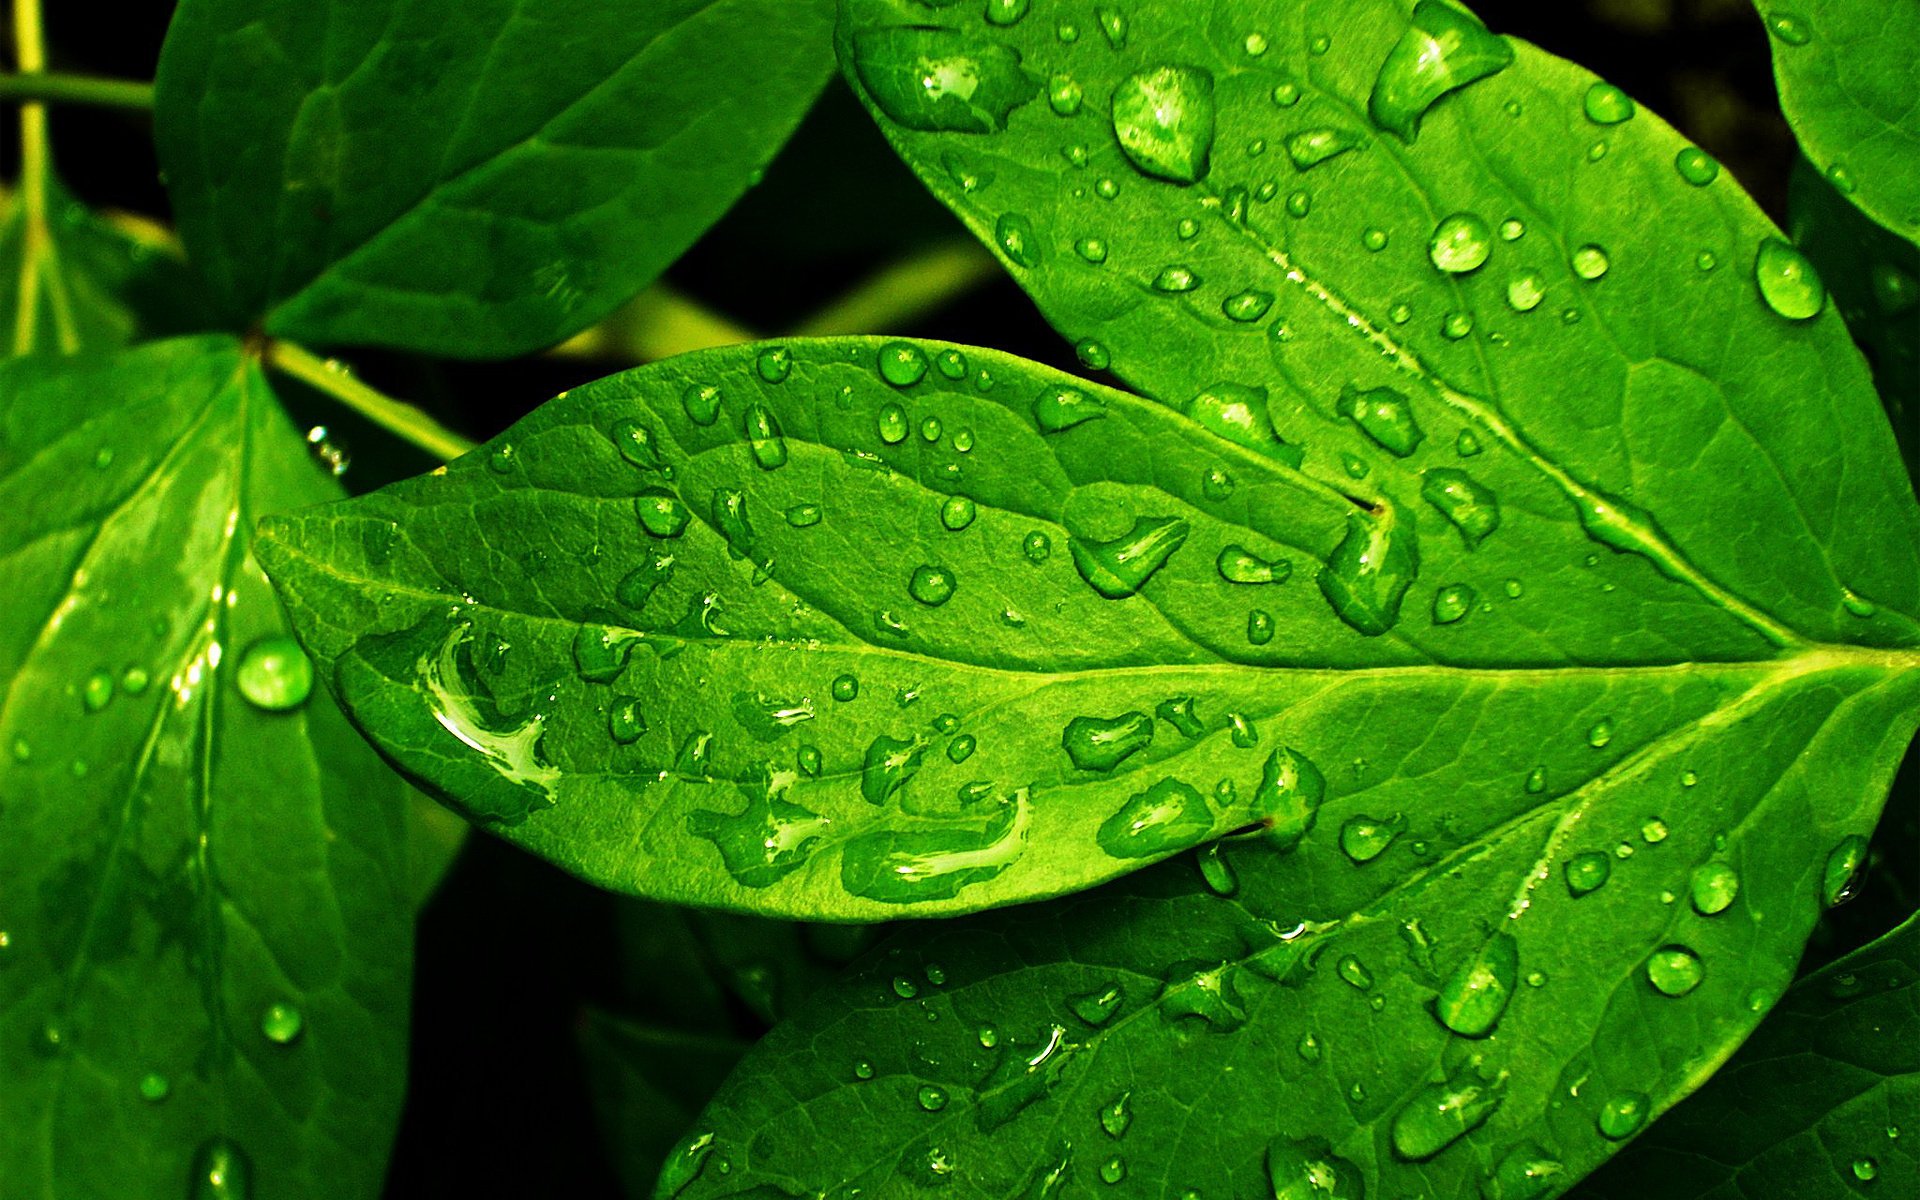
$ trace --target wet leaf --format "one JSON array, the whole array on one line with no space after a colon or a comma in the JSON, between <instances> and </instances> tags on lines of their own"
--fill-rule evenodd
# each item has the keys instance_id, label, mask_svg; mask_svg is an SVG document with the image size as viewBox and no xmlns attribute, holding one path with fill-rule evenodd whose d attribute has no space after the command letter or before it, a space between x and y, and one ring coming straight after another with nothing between
<instances>
[{"instance_id":1,"label":"wet leaf","mask_svg":"<svg viewBox=\"0 0 1920 1200\"><path fill-rule=\"evenodd\" d=\"M578 1039L604 1143L627 1195L647 1198L672 1149L748 1046L742 1040L631 1021L610 1013L588 1008L579 1026Z\"/></svg>"},{"instance_id":2,"label":"wet leaf","mask_svg":"<svg viewBox=\"0 0 1920 1200\"><path fill-rule=\"evenodd\" d=\"M1885 229L1920 244L1920 112L1913 100L1920 83L1920 63L1914 48L1920 41L1920 7L1906 1L1867 5L1853 0L1754 0L1769 33L1781 103L1807 158L1850 201Z\"/></svg>"},{"instance_id":3,"label":"wet leaf","mask_svg":"<svg viewBox=\"0 0 1920 1200\"><path fill-rule=\"evenodd\" d=\"M1920 922L1910 917L1900 928L1796 983L1751 1039L1701 1092L1680 1106L1575 1193L1582 1200L1775 1200L1835 1200L1867 1194L1906 1195L1920 1188L1920 1168L1912 1142L1920 1117Z\"/></svg>"},{"instance_id":4,"label":"wet leaf","mask_svg":"<svg viewBox=\"0 0 1920 1200\"><path fill-rule=\"evenodd\" d=\"M259 514L339 497L235 341L213 338L161 343L109 357L0 363L0 553L12 588L0 634L0 912L0 1064L11 1136L0 1139L0 1174L10 1190L62 1196L181 1195L190 1175L216 1159L259 1180L258 1196L378 1194L403 1086L411 932L403 787L354 734L312 678L246 542Z\"/></svg>"}]
</instances>

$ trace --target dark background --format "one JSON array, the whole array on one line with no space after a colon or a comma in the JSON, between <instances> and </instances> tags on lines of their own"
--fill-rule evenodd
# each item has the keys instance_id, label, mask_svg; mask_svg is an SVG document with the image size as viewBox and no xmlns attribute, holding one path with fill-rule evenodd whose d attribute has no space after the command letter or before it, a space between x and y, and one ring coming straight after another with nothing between
<instances>
[{"instance_id":1,"label":"dark background","mask_svg":"<svg viewBox=\"0 0 1920 1200\"><path fill-rule=\"evenodd\" d=\"M644 1002L632 981L659 973L622 966L618 901L486 836L475 836L422 917L418 950L409 1100L389 1177L391 1197L562 1196L595 1200L620 1194L596 1122L575 1038L587 1006L629 1011ZM670 272L668 283L750 329L774 334L792 327L876 269L913 251L964 236L955 222L920 189L837 82L759 187ZM1718 158L1783 224L1787 181L1796 150L1775 102L1767 39L1748 0L1474 0L1489 26L1583 63L1664 116ZM632 363L533 358L502 364L435 363L370 351L351 356L361 375L475 438L489 437L549 395ZM165 219L166 203L144 115L63 108L54 114L55 166L76 196L96 207L127 209ZM47 37L52 68L149 79L172 5L46 0ZM1907 770L1878 843L1883 857L1859 900L1829 916L1809 954L1809 966L1872 938L1914 910L1920 825L1912 770ZM1009 280L997 277L897 332L991 345L1072 371L1074 357ZM347 483L361 491L433 464L309 396L299 416L326 421L355 453ZM0 123L0 178L12 177L17 153L11 121ZM757 1021L742 1007L731 1016L740 1034L757 1034ZM653 986L700 990L668 969Z\"/></svg>"}]
</instances>

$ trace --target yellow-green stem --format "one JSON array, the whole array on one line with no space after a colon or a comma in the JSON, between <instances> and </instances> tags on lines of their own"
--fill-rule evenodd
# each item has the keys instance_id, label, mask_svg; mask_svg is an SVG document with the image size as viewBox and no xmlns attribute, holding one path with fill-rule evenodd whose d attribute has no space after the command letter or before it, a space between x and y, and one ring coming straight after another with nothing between
<instances>
[{"instance_id":1,"label":"yellow-green stem","mask_svg":"<svg viewBox=\"0 0 1920 1200\"><path fill-rule=\"evenodd\" d=\"M445 462L471 451L475 444L445 427L421 410L385 395L361 381L339 362L321 357L294 343L277 339L266 340L262 354L263 362L331 397L387 431Z\"/></svg>"}]
</instances>

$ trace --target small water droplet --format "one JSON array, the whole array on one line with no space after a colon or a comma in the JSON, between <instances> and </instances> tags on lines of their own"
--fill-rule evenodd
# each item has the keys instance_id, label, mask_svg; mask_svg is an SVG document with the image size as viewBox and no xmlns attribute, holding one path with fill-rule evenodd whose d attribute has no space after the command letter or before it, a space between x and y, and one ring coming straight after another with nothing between
<instances>
[{"instance_id":1,"label":"small water droplet","mask_svg":"<svg viewBox=\"0 0 1920 1200\"><path fill-rule=\"evenodd\" d=\"M1501 1105L1504 1076L1491 1079L1481 1076L1471 1061L1441 1083L1430 1083L1418 1090L1393 1118L1390 1132L1394 1152L1405 1160L1417 1162L1427 1160L1484 1124Z\"/></svg>"},{"instance_id":2,"label":"small water droplet","mask_svg":"<svg viewBox=\"0 0 1920 1200\"><path fill-rule=\"evenodd\" d=\"M1857 895L1864 880L1868 861L1869 845L1866 839L1857 835L1850 835L1842 840L1830 853L1823 868L1821 890L1821 900L1824 907L1832 908L1850 901Z\"/></svg>"},{"instance_id":3,"label":"small water droplet","mask_svg":"<svg viewBox=\"0 0 1920 1200\"><path fill-rule=\"evenodd\" d=\"M1032 407L1032 414L1039 429L1048 434L1059 433L1089 421L1106 416L1106 401L1077 388L1059 387L1044 390L1036 398Z\"/></svg>"},{"instance_id":4,"label":"small water droplet","mask_svg":"<svg viewBox=\"0 0 1920 1200\"><path fill-rule=\"evenodd\" d=\"M1222 313L1231 320L1241 323L1250 323L1260 320L1271 309L1275 298L1272 293L1258 290L1247 290L1230 296L1222 302Z\"/></svg>"},{"instance_id":5,"label":"small water droplet","mask_svg":"<svg viewBox=\"0 0 1920 1200\"><path fill-rule=\"evenodd\" d=\"M1104 240L1096 237L1083 237L1076 242L1075 247L1076 252L1081 258L1090 263L1103 263L1107 260L1109 252L1107 244Z\"/></svg>"},{"instance_id":6,"label":"small water droplet","mask_svg":"<svg viewBox=\"0 0 1920 1200\"><path fill-rule=\"evenodd\" d=\"M244 697L257 708L272 712L290 711L303 705L311 693L314 679L312 661L293 638L283 635L270 635L253 642L243 653L234 681Z\"/></svg>"},{"instance_id":7,"label":"small water droplet","mask_svg":"<svg viewBox=\"0 0 1920 1200\"><path fill-rule=\"evenodd\" d=\"M1564 1166L1539 1145L1529 1142L1517 1146L1502 1156L1492 1175L1482 1185L1483 1200L1542 1200L1560 1190L1560 1177L1564 1171Z\"/></svg>"},{"instance_id":8,"label":"small water droplet","mask_svg":"<svg viewBox=\"0 0 1920 1200\"><path fill-rule=\"evenodd\" d=\"M304 1016L295 1006L283 1003L273 1003L262 1012L260 1027L263 1035L276 1044L286 1045L298 1040L304 1029Z\"/></svg>"},{"instance_id":9,"label":"small water droplet","mask_svg":"<svg viewBox=\"0 0 1920 1200\"><path fill-rule=\"evenodd\" d=\"M1576 855L1566 862L1563 871L1569 892L1576 898L1587 895L1605 885L1611 875L1611 861L1606 854L1598 851L1588 851Z\"/></svg>"},{"instance_id":10,"label":"small water droplet","mask_svg":"<svg viewBox=\"0 0 1920 1200\"><path fill-rule=\"evenodd\" d=\"M654 538L673 539L682 535L691 519L691 513L676 495L663 489L648 489L635 498L636 517L644 531Z\"/></svg>"},{"instance_id":11,"label":"small water droplet","mask_svg":"<svg viewBox=\"0 0 1920 1200\"><path fill-rule=\"evenodd\" d=\"M1299 131L1287 137L1284 145L1289 158L1297 170L1306 171L1333 159L1358 147L1361 140L1349 130L1331 127L1316 127Z\"/></svg>"},{"instance_id":12,"label":"small water droplet","mask_svg":"<svg viewBox=\"0 0 1920 1200\"><path fill-rule=\"evenodd\" d=\"M1825 305L1826 291L1815 267L1800 251L1779 238L1769 237L1760 244L1755 261L1755 278L1763 299L1774 312L1790 320L1806 320L1817 316Z\"/></svg>"},{"instance_id":13,"label":"small water droplet","mask_svg":"<svg viewBox=\"0 0 1920 1200\"><path fill-rule=\"evenodd\" d=\"M1589 120L1599 125L1613 125L1627 121L1635 115L1636 110L1633 100L1621 89L1606 82L1594 82L1586 92L1583 103L1584 112Z\"/></svg>"},{"instance_id":14,"label":"small water droplet","mask_svg":"<svg viewBox=\"0 0 1920 1200\"><path fill-rule=\"evenodd\" d=\"M917 1090L916 1099L920 1109L929 1112L936 1112L946 1107L948 1100L948 1094L944 1089L934 1085L923 1085Z\"/></svg>"},{"instance_id":15,"label":"small water droplet","mask_svg":"<svg viewBox=\"0 0 1920 1200\"><path fill-rule=\"evenodd\" d=\"M1518 946L1513 934L1501 930L1485 942L1474 956L1462 962L1440 986L1434 1002L1434 1013L1446 1028L1462 1037L1481 1038L1492 1032L1511 999L1517 977Z\"/></svg>"},{"instance_id":16,"label":"small water droplet","mask_svg":"<svg viewBox=\"0 0 1920 1200\"><path fill-rule=\"evenodd\" d=\"M1676 171L1686 183L1695 187L1705 187L1714 182L1720 173L1720 164L1710 155L1698 148L1689 146L1679 151L1674 160Z\"/></svg>"},{"instance_id":17,"label":"small water droplet","mask_svg":"<svg viewBox=\"0 0 1920 1200\"><path fill-rule=\"evenodd\" d=\"M1429 243L1430 260L1437 269L1450 274L1463 274L1476 270L1486 262L1492 251L1492 233L1484 219L1471 212L1457 212L1444 218L1437 224Z\"/></svg>"},{"instance_id":18,"label":"small water droplet","mask_svg":"<svg viewBox=\"0 0 1920 1200\"><path fill-rule=\"evenodd\" d=\"M1571 265L1574 272L1579 278L1589 281L1597 281L1608 273L1611 264L1609 257L1603 248L1589 243L1581 247L1575 251L1571 259Z\"/></svg>"},{"instance_id":19,"label":"small water droplet","mask_svg":"<svg viewBox=\"0 0 1920 1200\"><path fill-rule=\"evenodd\" d=\"M1632 1136L1646 1123L1651 1111L1651 1100L1644 1092L1630 1091L1611 1096L1602 1106L1596 1124L1601 1134L1611 1140L1623 1140Z\"/></svg>"},{"instance_id":20,"label":"small water droplet","mask_svg":"<svg viewBox=\"0 0 1920 1200\"><path fill-rule=\"evenodd\" d=\"M1398 457L1409 457L1426 437L1414 415L1411 403L1405 394L1388 387L1364 390L1350 384L1343 389L1339 404L1340 415L1355 423L1376 443Z\"/></svg>"},{"instance_id":21,"label":"small water droplet","mask_svg":"<svg viewBox=\"0 0 1920 1200\"><path fill-rule=\"evenodd\" d=\"M1647 960L1646 973L1650 983L1662 994L1675 998L1684 996L1697 988L1704 979L1705 969L1700 959L1688 948L1677 945L1668 945L1659 949Z\"/></svg>"},{"instance_id":22,"label":"small water droplet","mask_svg":"<svg viewBox=\"0 0 1920 1200\"><path fill-rule=\"evenodd\" d=\"M1031 268L1038 266L1042 258L1040 242L1031 221L1022 214L1006 213L999 218L995 226L995 240L1006 257L1017 266Z\"/></svg>"},{"instance_id":23,"label":"small water droplet","mask_svg":"<svg viewBox=\"0 0 1920 1200\"><path fill-rule=\"evenodd\" d=\"M142 1098L150 1103L159 1103L164 1101L171 1095L171 1083L167 1076L158 1072L146 1072L138 1082L138 1091Z\"/></svg>"},{"instance_id":24,"label":"small water droplet","mask_svg":"<svg viewBox=\"0 0 1920 1200\"><path fill-rule=\"evenodd\" d=\"M760 378L771 385L783 382L792 371L792 358L789 350L782 346L772 346L761 350L756 358L755 369Z\"/></svg>"},{"instance_id":25,"label":"small water droplet","mask_svg":"<svg viewBox=\"0 0 1920 1200\"><path fill-rule=\"evenodd\" d=\"M1073 116L1080 110L1083 100L1083 90L1079 84L1068 75L1056 74L1049 79L1047 91L1049 104L1055 113L1064 116Z\"/></svg>"},{"instance_id":26,"label":"small water droplet","mask_svg":"<svg viewBox=\"0 0 1920 1200\"><path fill-rule=\"evenodd\" d=\"M1040 90L1040 80L1022 67L1021 54L1007 46L977 42L954 30L917 26L893 26L856 31L852 36L853 65L865 89L888 118L906 128L926 132L989 133L1004 129L1010 112L1031 100Z\"/></svg>"},{"instance_id":27,"label":"small water droplet","mask_svg":"<svg viewBox=\"0 0 1920 1200\"><path fill-rule=\"evenodd\" d=\"M1448 519L1460 534L1463 542L1469 550L1476 550L1500 525L1500 509L1495 495L1465 472L1454 468L1431 468L1422 473L1422 496Z\"/></svg>"},{"instance_id":28,"label":"small water droplet","mask_svg":"<svg viewBox=\"0 0 1920 1200\"><path fill-rule=\"evenodd\" d=\"M1470 613L1478 596L1471 586L1461 583L1444 586L1436 590L1432 607L1432 617L1436 624L1453 624L1463 619Z\"/></svg>"},{"instance_id":29,"label":"small water droplet","mask_svg":"<svg viewBox=\"0 0 1920 1200\"><path fill-rule=\"evenodd\" d=\"M252 1167L250 1159L237 1143L223 1137L216 1137L203 1142L195 1151L190 1177L189 1200L251 1200Z\"/></svg>"},{"instance_id":30,"label":"small water droplet","mask_svg":"<svg viewBox=\"0 0 1920 1200\"><path fill-rule=\"evenodd\" d=\"M1811 41L1812 35L1811 30L1804 18L1791 13L1777 12L1766 16L1766 25L1770 32L1783 43L1793 47L1805 46Z\"/></svg>"}]
</instances>

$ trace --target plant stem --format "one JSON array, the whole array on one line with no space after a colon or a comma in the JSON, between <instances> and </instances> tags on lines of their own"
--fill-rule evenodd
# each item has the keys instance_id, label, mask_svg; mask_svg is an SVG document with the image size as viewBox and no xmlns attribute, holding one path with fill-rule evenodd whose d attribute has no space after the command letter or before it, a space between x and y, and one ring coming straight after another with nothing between
<instances>
[{"instance_id":1,"label":"plant stem","mask_svg":"<svg viewBox=\"0 0 1920 1200\"><path fill-rule=\"evenodd\" d=\"M971 240L943 243L886 267L793 330L795 336L813 337L898 331L1002 273L994 259Z\"/></svg>"},{"instance_id":2,"label":"plant stem","mask_svg":"<svg viewBox=\"0 0 1920 1200\"><path fill-rule=\"evenodd\" d=\"M557 357L607 359L630 362L649 362L692 351L752 341L758 335L731 322L664 284L647 289L607 318L547 352Z\"/></svg>"},{"instance_id":3,"label":"plant stem","mask_svg":"<svg viewBox=\"0 0 1920 1200\"><path fill-rule=\"evenodd\" d=\"M78 74L47 72L27 68L23 52L20 73L0 73L0 102L8 101L69 103L150 111L153 105L153 85L149 83Z\"/></svg>"},{"instance_id":4,"label":"plant stem","mask_svg":"<svg viewBox=\"0 0 1920 1200\"><path fill-rule=\"evenodd\" d=\"M279 339L266 340L262 359L270 366L335 399L387 431L445 462L471 451L475 444L445 427L417 408L387 396L362 382L338 361L324 359L299 345Z\"/></svg>"},{"instance_id":5,"label":"plant stem","mask_svg":"<svg viewBox=\"0 0 1920 1200\"><path fill-rule=\"evenodd\" d=\"M20 199L22 218L22 248L13 349L19 355L33 349L44 286L59 349L66 354L79 350L79 340L66 293L65 280L57 266L46 210L50 171L46 108L43 103L29 102L20 106L21 140ZM45 64L44 39L39 0L16 0L13 11L17 65L22 73L42 72Z\"/></svg>"}]
</instances>

